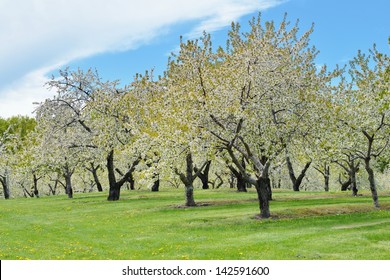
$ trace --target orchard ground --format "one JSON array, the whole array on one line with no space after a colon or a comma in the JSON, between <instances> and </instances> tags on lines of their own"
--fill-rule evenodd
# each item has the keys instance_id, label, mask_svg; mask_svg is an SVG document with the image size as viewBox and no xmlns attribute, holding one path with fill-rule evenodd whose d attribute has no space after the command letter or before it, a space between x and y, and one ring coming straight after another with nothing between
<instances>
[{"instance_id":1,"label":"orchard ground","mask_svg":"<svg viewBox=\"0 0 390 280\"><path fill-rule=\"evenodd\" d=\"M65 196L45 197L34 199L19 198L0 201L0 259L36 259L41 260L62 259L122 259L137 260L156 259L160 260L173 259L225 259L269 259L273 260L288 259L390 259L390 192L380 192L381 210L374 209L370 193L362 191L363 196L352 197L349 192L294 192L283 190L274 191L271 207L272 219L262 220L255 217L259 213L255 190L251 189L248 193L238 193L232 190L195 190L195 198L199 206L191 208L184 207L184 189L163 189L159 192L151 192L146 190L130 191L122 191L121 200L114 202L106 201L107 193L76 194L72 200Z\"/></svg>"}]
</instances>

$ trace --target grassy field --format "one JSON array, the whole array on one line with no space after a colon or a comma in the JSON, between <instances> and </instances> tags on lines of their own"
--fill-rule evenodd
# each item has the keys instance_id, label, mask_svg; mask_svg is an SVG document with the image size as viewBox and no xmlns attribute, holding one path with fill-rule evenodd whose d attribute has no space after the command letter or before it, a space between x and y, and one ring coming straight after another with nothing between
<instances>
[{"instance_id":1,"label":"grassy field","mask_svg":"<svg viewBox=\"0 0 390 280\"><path fill-rule=\"evenodd\" d=\"M163 190L157 193L146 191L123 191L120 202L106 202L106 193L76 194L74 199L69 199L64 196L50 197L35 199L0 200L0 259L131 259L322 259L390 259L390 194L380 194L381 210L375 210L368 192L360 197L353 197L348 193L333 193L276 191L271 206L272 220L256 220L255 215L259 212L255 192L241 193L228 190L195 190L195 200L203 206L192 208L183 208L184 195L182 190Z\"/></svg>"}]
</instances>

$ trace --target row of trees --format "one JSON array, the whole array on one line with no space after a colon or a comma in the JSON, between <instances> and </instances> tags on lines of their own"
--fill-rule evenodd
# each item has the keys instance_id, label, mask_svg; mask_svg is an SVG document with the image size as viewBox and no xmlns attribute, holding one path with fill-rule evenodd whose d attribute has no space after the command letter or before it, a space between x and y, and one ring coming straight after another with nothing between
<instances>
[{"instance_id":1,"label":"row of trees","mask_svg":"<svg viewBox=\"0 0 390 280\"><path fill-rule=\"evenodd\" d=\"M194 180L199 177L207 188L210 166L216 166L216 177L213 184L223 184L225 170L230 170L243 191L248 184L256 187L260 208L260 216L267 219L270 215L269 202L272 198L271 177L285 165L294 190L298 191L309 168L314 167L324 178L325 190L329 189L330 165L337 165L347 172L347 183L357 194L356 173L362 165L366 171L375 207L379 207L373 164L373 160L380 158L384 166L387 162L390 133L389 113L390 73L389 57L373 48L368 55L359 52L350 64L349 70L336 68L330 72L325 65L319 69L315 61L318 51L308 43L312 29L301 33L297 23L291 27L286 18L277 27L272 21L263 24L259 15L250 22L248 31L242 32L239 24L232 23L226 47L214 47L210 35L205 33L202 38L180 43L180 52L171 55L163 77L154 78L153 72L137 75L129 86L121 87L118 81L103 81L96 71L60 71L59 77L53 77L47 86L56 90L57 95L39 104L36 111L36 127L30 134L17 142L4 140L8 133L3 134L1 156L12 155L13 163L9 161L2 168L1 178L7 178L7 168L13 164L33 178L35 189L39 179L50 174L58 174L52 182L61 182L60 177L65 179L64 187L69 198L73 196L72 177L76 172L88 172L99 190L103 189L99 176L102 169L106 170L109 191L108 200L119 200L121 187L126 183L134 187L134 170L142 171L139 178L153 181L153 190L158 190L160 178L177 178L184 186L187 206L194 206ZM13 148L6 143L22 143Z\"/></svg>"}]
</instances>

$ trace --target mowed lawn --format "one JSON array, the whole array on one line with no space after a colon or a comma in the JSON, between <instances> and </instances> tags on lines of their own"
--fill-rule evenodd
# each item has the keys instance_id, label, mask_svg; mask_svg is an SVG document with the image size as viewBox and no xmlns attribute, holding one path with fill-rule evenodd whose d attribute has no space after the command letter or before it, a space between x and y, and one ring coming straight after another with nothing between
<instances>
[{"instance_id":1,"label":"mowed lawn","mask_svg":"<svg viewBox=\"0 0 390 280\"><path fill-rule=\"evenodd\" d=\"M0 259L37 259L41 260L54 259L118 259L127 260L160 259L206 259L269 259L273 260L290 259L390 259L390 193L380 193L381 210L374 210L369 192L359 197L351 197L350 193L336 192L337 193L276 191L271 206L272 219L260 220L255 217L259 212L254 189L246 193L238 193L229 189L213 190L195 190L195 199L201 206L193 208L183 208L184 196L184 189L163 189L156 193L144 190L132 191L122 191L121 200L116 202L106 202L106 193L78 194L72 199L62 196L28 199L22 198L0 201Z\"/></svg>"}]
</instances>

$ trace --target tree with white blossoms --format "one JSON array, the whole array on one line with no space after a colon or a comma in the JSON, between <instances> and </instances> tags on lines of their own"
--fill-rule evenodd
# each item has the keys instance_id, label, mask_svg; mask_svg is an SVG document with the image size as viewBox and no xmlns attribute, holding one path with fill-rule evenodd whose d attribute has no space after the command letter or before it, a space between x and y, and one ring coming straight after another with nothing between
<instances>
[{"instance_id":1,"label":"tree with white blossoms","mask_svg":"<svg viewBox=\"0 0 390 280\"><path fill-rule=\"evenodd\" d=\"M390 138L390 81L389 77L390 61L389 56L378 51L374 46L368 55L359 51L357 55L350 63L349 80L345 79L340 84L340 90L338 96L338 104L334 107L338 117L338 124L340 128L339 135L341 146L341 151L346 154L352 156L354 160L362 160L366 171L368 175L369 186L372 195L374 206L379 209L379 202L372 161L386 152L389 146Z\"/></svg>"},{"instance_id":2,"label":"tree with white blossoms","mask_svg":"<svg viewBox=\"0 0 390 280\"><path fill-rule=\"evenodd\" d=\"M49 99L39 105L36 111L37 127L36 126L37 136L37 144L38 148L35 154L35 163L38 164L48 172L59 172L65 180L65 191L69 198L73 197L72 177L77 169L88 156L87 151L83 149L85 136L84 129L79 126L76 122L69 122L73 113L72 109L63 103L54 99L52 100Z\"/></svg>"},{"instance_id":3,"label":"tree with white blossoms","mask_svg":"<svg viewBox=\"0 0 390 280\"><path fill-rule=\"evenodd\" d=\"M169 172L166 176L178 176L184 186L185 194L185 205L191 207L196 205L194 197L194 182L201 174L204 168L209 163L207 143L204 141L202 133L197 122L200 119L193 116L202 113L198 103L194 98L196 96L197 88L196 82L192 79L191 66L192 61L188 61L193 45L191 41L186 44L182 42L180 53L173 56L169 64L165 77L156 82L149 81L149 85L154 84L154 89L149 88L149 93L154 95L147 107L152 108L153 114L149 114L149 128L151 135L158 144L158 148L155 144L159 158L158 164L160 171Z\"/></svg>"},{"instance_id":4,"label":"tree with white blossoms","mask_svg":"<svg viewBox=\"0 0 390 280\"><path fill-rule=\"evenodd\" d=\"M16 161L14 168L16 175L15 181L22 189L25 196L34 197L40 197L40 194L38 186L38 182L44 177L45 169L42 165L41 150L39 145L37 145L36 136L38 135L35 131L31 131L28 135L28 137L21 142L20 148L14 156Z\"/></svg>"},{"instance_id":5,"label":"tree with white blossoms","mask_svg":"<svg viewBox=\"0 0 390 280\"><path fill-rule=\"evenodd\" d=\"M84 166L90 165L92 171L99 165L105 164L108 173L109 191L108 200L113 201L120 199L120 189L131 177L136 167L144 157L145 153L149 151L150 147L147 135L140 129L143 125L143 111L146 106L142 97L143 92L138 91L133 87L119 88L119 81L102 81L97 72L90 70L86 72L80 70L71 72L67 69L60 72L60 78L54 78L48 83L50 87L56 89L58 95L49 102L55 107L66 108L66 114L61 114L63 130L63 138L69 138L67 147L83 156L81 160ZM122 166L126 169L118 169L116 155L122 159ZM72 128L77 129L76 137L67 134ZM116 174L120 175L119 180Z\"/></svg>"},{"instance_id":6,"label":"tree with white blossoms","mask_svg":"<svg viewBox=\"0 0 390 280\"><path fill-rule=\"evenodd\" d=\"M288 166L288 156L291 156L291 151L295 153L294 159L306 164L297 178L297 181L303 179L311 162L314 169L318 171L324 179L324 190L329 192L330 178L330 170L331 164L336 157L337 152L338 130L335 125L336 121L333 108L334 104L332 100L338 87L329 81L340 76L343 70L337 67L325 77L323 77L325 82L318 89L316 94L309 96L310 100L306 106L306 115L305 122L299 124L299 132L288 144L288 150L290 153L286 153L286 160ZM321 67L321 73L326 73L327 68L325 65ZM297 191L300 185L291 180ZM294 171L289 167L289 176L292 177L291 171Z\"/></svg>"},{"instance_id":7,"label":"tree with white blossoms","mask_svg":"<svg viewBox=\"0 0 390 280\"><path fill-rule=\"evenodd\" d=\"M199 135L197 139L207 139L213 147L227 152L233 162L243 175L245 180L257 188L260 207L260 217L265 218L270 217L269 205L270 189L269 171L272 161L283 151L285 141L292 139L306 128L311 107L311 102L319 91L329 83L331 76L323 68L318 74L314 60L317 53L314 47L308 48L311 29L298 38L298 23L288 30L288 23L285 17L277 29L273 22L268 22L263 26L260 16L250 21L250 32L241 33L239 24L232 24L227 49L218 48L217 52L213 52L209 35L205 35L201 41L191 41L185 45L181 45L181 54L183 58L178 65L181 74L180 79L174 79L176 87L171 93L180 106L176 110L176 119L184 121L182 125L194 136ZM245 169L240 161L243 156L251 165L250 171Z\"/></svg>"}]
</instances>

